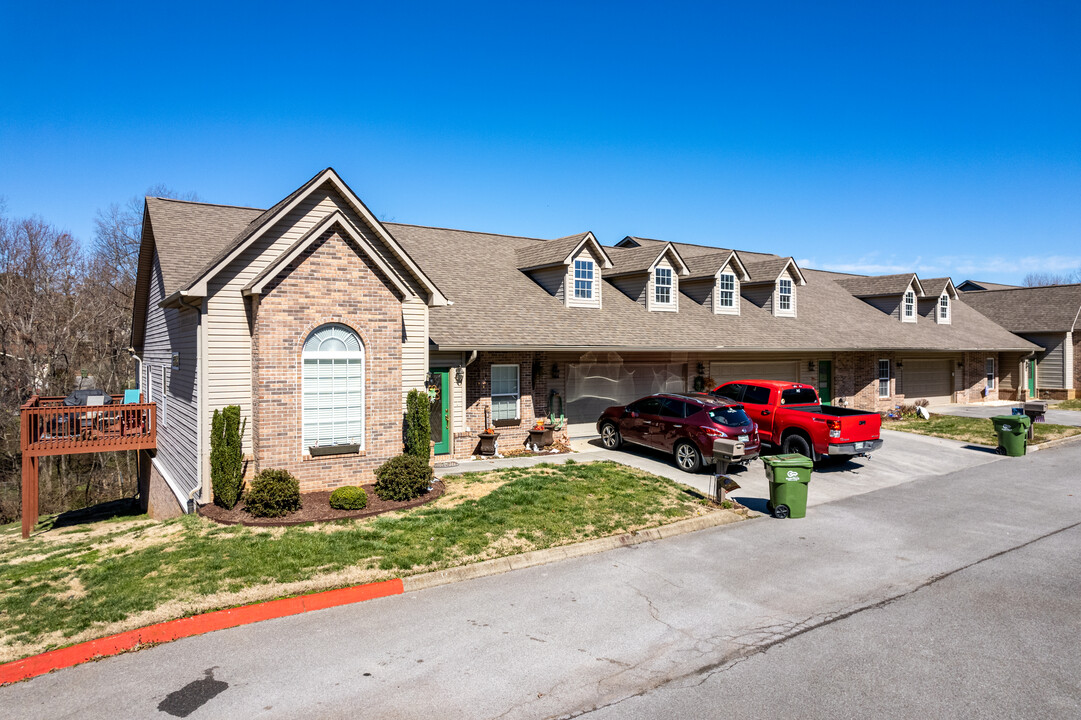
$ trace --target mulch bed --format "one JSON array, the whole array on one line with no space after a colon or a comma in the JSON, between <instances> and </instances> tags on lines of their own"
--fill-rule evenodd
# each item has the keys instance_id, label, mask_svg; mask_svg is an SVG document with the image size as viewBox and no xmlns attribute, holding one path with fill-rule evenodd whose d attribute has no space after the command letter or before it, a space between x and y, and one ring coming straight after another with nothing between
<instances>
[{"instance_id":1,"label":"mulch bed","mask_svg":"<svg viewBox=\"0 0 1081 720\"><path fill-rule=\"evenodd\" d=\"M432 502L444 494L446 488L442 481L434 480L432 490L413 500L404 502L383 500L374 493L374 483L361 486L369 498L366 508L359 510L336 510L329 506L330 491L310 492L301 494L301 510L276 518L260 518L251 515L245 510L243 500L230 510L211 504L201 506L198 511L199 515L224 525L238 525L265 527L282 527L314 522L322 522L369 517L392 511L412 508Z\"/></svg>"}]
</instances>

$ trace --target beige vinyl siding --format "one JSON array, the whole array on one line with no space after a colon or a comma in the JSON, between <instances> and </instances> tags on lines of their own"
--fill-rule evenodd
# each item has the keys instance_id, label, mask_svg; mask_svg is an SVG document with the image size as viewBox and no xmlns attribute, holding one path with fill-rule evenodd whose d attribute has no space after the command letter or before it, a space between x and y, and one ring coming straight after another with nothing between
<instances>
[{"instance_id":1,"label":"beige vinyl siding","mask_svg":"<svg viewBox=\"0 0 1081 720\"><path fill-rule=\"evenodd\" d=\"M716 298L716 292L717 282L712 278L705 279L697 279L689 281L685 280L680 283L680 292L687 296L695 302L713 311Z\"/></svg>"},{"instance_id":2,"label":"beige vinyl siding","mask_svg":"<svg viewBox=\"0 0 1081 720\"><path fill-rule=\"evenodd\" d=\"M559 264L559 266L530 271L529 275L533 280L550 294L555 297L561 302L564 302L566 285L568 276L565 266Z\"/></svg>"},{"instance_id":3,"label":"beige vinyl siding","mask_svg":"<svg viewBox=\"0 0 1081 720\"><path fill-rule=\"evenodd\" d=\"M775 286L764 284L748 285L744 284L739 292L743 298L771 313L773 312L773 299Z\"/></svg>"},{"instance_id":4,"label":"beige vinyl siding","mask_svg":"<svg viewBox=\"0 0 1081 720\"><path fill-rule=\"evenodd\" d=\"M428 355L429 336L428 329L428 309L426 303L419 298L402 303L403 335L402 360L403 413L405 408L405 397L411 389L424 389L425 378L429 368Z\"/></svg>"},{"instance_id":5,"label":"beige vinyl siding","mask_svg":"<svg viewBox=\"0 0 1081 720\"><path fill-rule=\"evenodd\" d=\"M164 296L163 283L159 259L155 251L147 304L146 329L140 371L140 386L146 398L148 394L145 382L149 371L153 400L158 403L157 458L185 496L200 484L198 454L198 376L197 337L200 315L196 310L158 307ZM171 369L172 352L180 353L179 369ZM161 422L162 408L167 403L167 423ZM162 386L162 367L165 367L165 386Z\"/></svg>"},{"instance_id":6,"label":"beige vinyl siding","mask_svg":"<svg viewBox=\"0 0 1081 720\"><path fill-rule=\"evenodd\" d=\"M1001 353L999 359L998 365L999 379L999 390L1018 390L1023 388L1024 384L1022 378L1022 355L1014 353Z\"/></svg>"},{"instance_id":7,"label":"beige vinyl siding","mask_svg":"<svg viewBox=\"0 0 1081 720\"><path fill-rule=\"evenodd\" d=\"M1044 351L1037 353L1037 384L1039 389L1061 389L1070 387L1066 383L1066 333L1041 333L1039 334L1022 334L1024 338L1043 347Z\"/></svg>"},{"instance_id":8,"label":"beige vinyl siding","mask_svg":"<svg viewBox=\"0 0 1081 720\"><path fill-rule=\"evenodd\" d=\"M647 310L663 312L678 312L679 286L679 280L678 273L669 261L667 256L657 262L655 268L664 268L670 270L672 279L671 292L671 303L667 304L660 304L655 301L655 297L656 275L655 270L648 273L648 287L646 295L647 301Z\"/></svg>"},{"instance_id":9,"label":"beige vinyl siding","mask_svg":"<svg viewBox=\"0 0 1081 720\"><path fill-rule=\"evenodd\" d=\"M901 317L901 296L889 296L883 297L868 298L864 299L865 302L886 314L899 321Z\"/></svg>"},{"instance_id":10,"label":"beige vinyl siding","mask_svg":"<svg viewBox=\"0 0 1081 720\"><path fill-rule=\"evenodd\" d=\"M206 428L214 409L233 404L241 406L242 417L249 419L244 438L244 452L251 453L251 336L248 305L241 293L242 288L321 220L336 211L341 211L382 258L417 295L424 296L415 279L405 271L400 261L385 249L382 242L353 209L328 183L316 189L284 217L241 253L208 283L207 352L207 379ZM298 360L302 339L297 338Z\"/></svg>"},{"instance_id":11,"label":"beige vinyl siding","mask_svg":"<svg viewBox=\"0 0 1081 720\"><path fill-rule=\"evenodd\" d=\"M608 281L619 291L645 308L647 303L647 294L649 287L647 277L644 273L639 275L631 275L613 278Z\"/></svg>"},{"instance_id":12,"label":"beige vinyl siding","mask_svg":"<svg viewBox=\"0 0 1081 720\"><path fill-rule=\"evenodd\" d=\"M565 304L569 307L579 307L598 308L602 307L602 288L603 284L601 276L602 270L602 261L586 246L573 258L566 269L564 282L566 297ZM579 259L592 259L594 263L593 286L593 297L588 300L574 298L574 261Z\"/></svg>"}]
</instances>

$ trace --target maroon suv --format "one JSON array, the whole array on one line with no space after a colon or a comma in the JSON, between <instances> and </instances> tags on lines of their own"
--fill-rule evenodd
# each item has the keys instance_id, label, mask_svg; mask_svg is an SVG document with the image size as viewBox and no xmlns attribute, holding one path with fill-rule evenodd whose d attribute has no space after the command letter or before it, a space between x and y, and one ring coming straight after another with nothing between
<instances>
[{"instance_id":1,"label":"maroon suv","mask_svg":"<svg viewBox=\"0 0 1081 720\"><path fill-rule=\"evenodd\" d=\"M740 404L703 394L658 393L635 401L625 406L615 406L607 408L596 423L605 449L618 449L625 441L673 453L677 465L684 471L695 472L705 463L711 462L714 439L729 438L744 442L746 455L741 462L745 463L758 456L760 448L757 426L746 414Z\"/></svg>"}]
</instances>

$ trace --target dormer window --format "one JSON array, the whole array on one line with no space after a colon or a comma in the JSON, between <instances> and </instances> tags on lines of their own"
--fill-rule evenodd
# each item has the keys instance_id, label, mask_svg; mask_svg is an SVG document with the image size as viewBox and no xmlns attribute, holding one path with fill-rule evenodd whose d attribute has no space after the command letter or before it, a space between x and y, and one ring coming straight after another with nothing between
<instances>
[{"instance_id":1,"label":"dormer window","mask_svg":"<svg viewBox=\"0 0 1081 720\"><path fill-rule=\"evenodd\" d=\"M574 298L582 300L592 300L594 291L595 263L590 259L576 259L574 262Z\"/></svg>"},{"instance_id":2,"label":"dormer window","mask_svg":"<svg viewBox=\"0 0 1081 720\"><path fill-rule=\"evenodd\" d=\"M658 267L655 271L654 294L654 300L657 304L668 305L672 303L672 294L673 272L671 268L666 268Z\"/></svg>"},{"instance_id":3,"label":"dormer window","mask_svg":"<svg viewBox=\"0 0 1081 720\"><path fill-rule=\"evenodd\" d=\"M721 309L731 309L735 308L735 299L736 275L729 273L722 273L719 277L719 284L718 307Z\"/></svg>"},{"instance_id":4,"label":"dormer window","mask_svg":"<svg viewBox=\"0 0 1081 720\"><path fill-rule=\"evenodd\" d=\"M778 311L790 314L793 310L793 283L791 279L787 278L781 278L778 283Z\"/></svg>"},{"instance_id":5,"label":"dormer window","mask_svg":"<svg viewBox=\"0 0 1081 720\"><path fill-rule=\"evenodd\" d=\"M948 294L944 293L939 297L938 312L938 321L941 323L948 323L950 320L950 303Z\"/></svg>"},{"instance_id":6,"label":"dormer window","mask_svg":"<svg viewBox=\"0 0 1081 720\"><path fill-rule=\"evenodd\" d=\"M915 322L916 308L916 296L914 291L910 289L904 293L903 299L902 320Z\"/></svg>"}]
</instances>

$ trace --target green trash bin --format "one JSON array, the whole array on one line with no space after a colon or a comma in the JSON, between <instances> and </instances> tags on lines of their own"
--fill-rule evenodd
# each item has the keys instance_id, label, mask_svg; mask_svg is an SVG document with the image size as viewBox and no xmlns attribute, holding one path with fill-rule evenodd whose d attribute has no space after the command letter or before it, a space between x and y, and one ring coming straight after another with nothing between
<instances>
[{"instance_id":1,"label":"green trash bin","mask_svg":"<svg viewBox=\"0 0 1081 720\"><path fill-rule=\"evenodd\" d=\"M770 499L767 504L767 509L775 518L804 518L806 514L808 486L814 462L809 458L801 454L794 453L761 457L769 483Z\"/></svg>"},{"instance_id":2,"label":"green trash bin","mask_svg":"<svg viewBox=\"0 0 1081 720\"><path fill-rule=\"evenodd\" d=\"M998 437L998 443L997 452L1002 455L1013 456L1025 456L1027 446L1027 433L1032 419L1024 415L1003 415L992 417L991 419Z\"/></svg>"}]
</instances>

